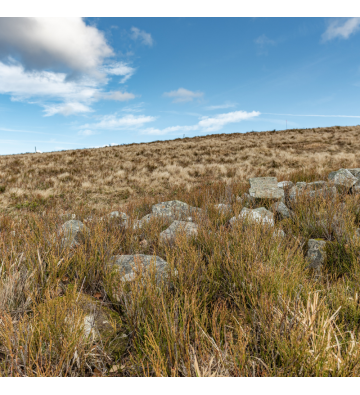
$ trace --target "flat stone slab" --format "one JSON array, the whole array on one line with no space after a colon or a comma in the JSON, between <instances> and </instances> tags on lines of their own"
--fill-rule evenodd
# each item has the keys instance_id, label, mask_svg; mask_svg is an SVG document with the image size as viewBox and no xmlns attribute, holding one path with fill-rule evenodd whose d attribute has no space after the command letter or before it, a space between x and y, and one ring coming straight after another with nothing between
<instances>
[{"instance_id":1,"label":"flat stone slab","mask_svg":"<svg viewBox=\"0 0 360 395\"><path fill-rule=\"evenodd\" d=\"M278 182L277 185L278 188L286 189L287 188L289 189L294 186L293 182L289 181L280 181L282 182Z\"/></svg>"},{"instance_id":2,"label":"flat stone slab","mask_svg":"<svg viewBox=\"0 0 360 395\"><path fill-rule=\"evenodd\" d=\"M249 179L250 185L249 193L251 197L263 199L265 198L274 199L279 199L284 198L284 188L278 188L277 177L256 177Z\"/></svg>"}]
</instances>

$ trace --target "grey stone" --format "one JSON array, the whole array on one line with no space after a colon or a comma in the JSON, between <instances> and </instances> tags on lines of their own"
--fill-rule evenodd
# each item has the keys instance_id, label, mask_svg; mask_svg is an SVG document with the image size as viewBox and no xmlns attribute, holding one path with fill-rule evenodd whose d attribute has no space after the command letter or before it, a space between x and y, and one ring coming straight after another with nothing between
<instances>
[{"instance_id":1,"label":"grey stone","mask_svg":"<svg viewBox=\"0 0 360 395\"><path fill-rule=\"evenodd\" d=\"M185 233L187 237L196 236L198 232L198 227L195 223L183 221L174 221L166 230L160 233L160 241L163 242L173 242L177 233L183 232Z\"/></svg>"},{"instance_id":2,"label":"grey stone","mask_svg":"<svg viewBox=\"0 0 360 395\"><path fill-rule=\"evenodd\" d=\"M284 238L286 236L284 231L281 229L277 229L279 230L275 230L272 235L273 237L277 237Z\"/></svg>"},{"instance_id":3,"label":"grey stone","mask_svg":"<svg viewBox=\"0 0 360 395\"><path fill-rule=\"evenodd\" d=\"M227 204L218 204L214 206L219 212L219 213L224 214L230 213L232 210L232 209L231 205Z\"/></svg>"},{"instance_id":4,"label":"grey stone","mask_svg":"<svg viewBox=\"0 0 360 395\"><path fill-rule=\"evenodd\" d=\"M311 239L308 242L308 250L306 256L306 257L309 262L309 267L318 270L320 270L325 260L326 256L325 248L326 244L327 243L323 240L319 240Z\"/></svg>"},{"instance_id":5,"label":"grey stone","mask_svg":"<svg viewBox=\"0 0 360 395\"><path fill-rule=\"evenodd\" d=\"M291 216L291 210L282 202L277 202L272 205L273 210L277 213L283 218L290 218Z\"/></svg>"},{"instance_id":6,"label":"grey stone","mask_svg":"<svg viewBox=\"0 0 360 395\"><path fill-rule=\"evenodd\" d=\"M110 218L119 218L123 220L127 220L128 218L126 214L121 212L120 214L119 211L113 211L115 212L111 212L109 215Z\"/></svg>"},{"instance_id":7,"label":"grey stone","mask_svg":"<svg viewBox=\"0 0 360 395\"><path fill-rule=\"evenodd\" d=\"M278 188L277 181L276 177L257 177L249 179L250 185L249 193L251 197L263 199L265 198L274 199L280 199L284 198L284 191L282 188Z\"/></svg>"},{"instance_id":8,"label":"grey stone","mask_svg":"<svg viewBox=\"0 0 360 395\"><path fill-rule=\"evenodd\" d=\"M358 179L358 181L357 185L360 185L359 182L360 184L360 168L354 168L350 169L346 169L349 170L352 175Z\"/></svg>"},{"instance_id":9,"label":"grey stone","mask_svg":"<svg viewBox=\"0 0 360 395\"><path fill-rule=\"evenodd\" d=\"M246 220L250 223L260 223L264 225L274 226L274 217L273 213L262 207L255 209L252 210L244 207L240 213L238 217L232 217L229 222L230 222L230 225L234 225L234 223L240 219Z\"/></svg>"},{"instance_id":10,"label":"grey stone","mask_svg":"<svg viewBox=\"0 0 360 395\"><path fill-rule=\"evenodd\" d=\"M297 182L296 185L297 188L300 189L306 188L307 183L305 182Z\"/></svg>"},{"instance_id":11,"label":"grey stone","mask_svg":"<svg viewBox=\"0 0 360 395\"><path fill-rule=\"evenodd\" d=\"M354 194L360 194L360 185L357 185L353 186L352 190Z\"/></svg>"},{"instance_id":12,"label":"grey stone","mask_svg":"<svg viewBox=\"0 0 360 395\"><path fill-rule=\"evenodd\" d=\"M341 169L330 173L328 176L329 181L334 183L334 184L338 186L342 186L348 188L350 188L357 183L358 180L349 170L345 169Z\"/></svg>"},{"instance_id":13,"label":"grey stone","mask_svg":"<svg viewBox=\"0 0 360 395\"><path fill-rule=\"evenodd\" d=\"M174 220L178 220L189 217L189 214L192 215L196 213L200 214L203 211L199 208L193 207L186 203L179 201L176 200L172 201L162 202L152 206L152 214L155 216L167 217Z\"/></svg>"},{"instance_id":14,"label":"grey stone","mask_svg":"<svg viewBox=\"0 0 360 395\"><path fill-rule=\"evenodd\" d=\"M316 182L307 183L306 187L311 189L314 190L322 189L327 186L327 185L326 181L314 181Z\"/></svg>"},{"instance_id":15,"label":"grey stone","mask_svg":"<svg viewBox=\"0 0 360 395\"><path fill-rule=\"evenodd\" d=\"M135 220L133 224L133 229L135 230L137 229L141 229L145 223L148 223L151 219L155 217L152 213L146 215L139 220Z\"/></svg>"},{"instance_id":16,"label":"grey stone","mask_svg":"<svg viewBox=\"0 0 360 395\"><path fill-rule=\"evenodd\" d=\"M150 273L150 269L154 267L156 281L159 282L168 276L170 269L169 265L166 261L161 258L157 256L148 255L140 254L134 255L120 255L114 256L110 262L110 266L120 275L120 280L123 282L132 281L141 273L142 278L147 277Z\"/></svg>"},{"instance_id":17,"label":"grey stone","mask_svg":"<svg viewBox=\"0 0 360 395\"><path fill-rule=\"evenodd\" d=\"M278 182L277 185L278 188L287 189L288 189L292 188L294 184L292 183L294 182L288 181L281 181L283 182Z\"/></svg>"},{"instance_id":18,"label":"grey stone","mask_svg":"<svg viewBox=\"0 0 360 395\"><path fill-rule=\"evenodd\" d=\"M81 221L75 220L70 220L63 224L60 231L61 235L63 236L62 241L62 245L68 247L73 247L78 245L79 243L84 241L84 235L89 234L89 230Z\"/></svg>"},{"instance_id":19,"label":"grey stone","mask_svg":"<svg viewBox=\"0 0 360 395\"><path fill-rule=\"evenodd\" d=\"M242 196L238 196L236 197L236 201L240 202L242 204L247 206L251 203L255 203L255 198L251 197L248 193L244 193Z\"/></svg>"}]
</instances>

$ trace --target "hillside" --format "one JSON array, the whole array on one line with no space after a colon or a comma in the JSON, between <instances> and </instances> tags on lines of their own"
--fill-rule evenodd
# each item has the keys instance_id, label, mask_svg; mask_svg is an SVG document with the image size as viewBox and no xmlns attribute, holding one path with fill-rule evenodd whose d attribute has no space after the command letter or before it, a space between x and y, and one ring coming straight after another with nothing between
<instances>
[{"instance_id":1,"label":"hillside","mask_svg":"<svg viewBox=\"0 0 360 395\"><path fill-rule=\"evenodd\" d=\"M277 176L280 181L294 172L310 170L318 174L343 167L359 167L360 126L354 127L337 127L238 134L225 134L140 144L135 144L95 149L89 149L36 154L0 156L0 208L35 207L48 204L61 206L65 208L73 207L78 202L91 204L93 209L109 208L124 202L130 197L155 195L162 194L170 189L185 189L208 182L237 182L256 175L269 176Z\"/></svg>"},{"instance_id":2,"label":"hillside","mask_svg":"<svg viewBox=\"0 0 360 395\"><path fill-rule=\"evenodd\" d=\"M251 377L360 376L360 193L359 126L351 127L209 136L163 142L41 154L0 156L1 185L0 242L0 376L139 377L185 377L246 376Z\"/></svg>"}]
</instances>

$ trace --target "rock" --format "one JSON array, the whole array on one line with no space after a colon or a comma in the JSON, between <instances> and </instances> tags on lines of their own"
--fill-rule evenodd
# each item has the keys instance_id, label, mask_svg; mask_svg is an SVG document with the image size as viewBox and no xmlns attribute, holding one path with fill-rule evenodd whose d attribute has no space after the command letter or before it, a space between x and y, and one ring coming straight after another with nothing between
<instances>
[{"instance_id":1,"label":"rock","mask_svg":"<svg viewBox=\"0 0 360 395\"><path fill-rule=\"evenodd\" d=\"M160 241L163 242L173 242L177 233L184 232L186 232L185 233L187 237L196 236L198 232L198 227L195 223L183 221L174 221L166 230L160 233Z\"/></svg>"},{"instance_id":2,"label":"rock","mask_svg":"<svg viewBox=\"0 0 360 395\"><path fill-rule=\"evenodd\" d=\"M178 220L186 218L190 215L197 213L201 213L203 211L199 208L193 207L186 203L179 201L175 200L173 201L162 202L152 206L152 214L155 216L167 217L174 220Z\"/></svg>"},{"instance_id":3,"label":"rock","mask_svg":"<svg viewBox=\"0 0 360 395\"><path fill-rule=\"evenodd\" d=\"M237 196L235 200L246 206L248 206L252 203L255 203L255 198L251 197L248 193L245 193L241 196Z\"/></svg>"},{"instance_id":4,"label":"rock","mask_svg":"<svg viewBox=\"0 0 360 395\"><path fill-rule=\"evenodd\" d=\"M281 229L277 229L279 230L275 230L272 235L272 237L279 237L284 238L286 236L284 231Z\"/></svg>"},{"instance_id":5,"label":"rock","mask_svg":"<svg viewBox=\"0 0 360 395\"><path fill-rule=\"evenodd\" d=\"M306 188L307 183L305 182L297 182L296 185L297 188L300 189Z\"/></svg>"},{"instance_id":6,"label":"rock","mask_svg":"<svg viewBox=\"0 0 360 395\"><path fill-rule=\"evenodd\" d=\"M139 220L135 220L133 224L133 228L134 230L139 229L141 229L145 223L148 223L153 217L154 219L154 215L150 213L146 215Z\"/></svg>"},{"instance_id":7,"label":"rock","mask_svg":"<svg viewBox=\"0 0 360 395\"><path fill-rule=\"evenodd\" d=\"M73 247L79 245L79 243L83 242L85 234L89 234L89 230L81 221L75 220L70 220L63 224L61 228L60 232L62 236L62 245L65 247Z\"/></svg>"},{"instance_id":8,"label":"rock","mask_svg":"<svg viewBox=\"0 0 360 395\"><path fill-rule=\"evenodd\" d=\"M283 182L278 182L277 185L278 188L287 189L288 189L292 188L294 184L290 181L281 181Z\"/></svg>"},{"instance_id":9,"label":"rock","mask_svg":"<svg viewBox=\"0 0 360 395\"><path fill-rule=\"evenodd\" d=\"M274 217L273 213L262 207L255 209L252 210L244 207L240 213L238 217L232 217L229 222L230 222L230 225L234 225L234 223L240 219L245 219L250 223L261 223L265 225L274 226Z\"/></svg>"},{"instance_id":10,"label":"rock","mask_svg":"<svg viewBox=\"0 0 360 395\"><path fill-rule=\"evenodd\" d=\"M142 248L146 248L148 245L148 243L146 239L142 240L139 244Z\"/></svg>"},{"instance_id":11,"label":"rock","mask_svg":"<svg viewBox=\"0 0 360 395\"><path fill-rule=\"evenodd\" d=\"M170 267L168 263L160 257L156 256L140 254L134 255L118 255L113 257L109 263L113 270L119 274L120 274L120 281L125 282L131 281L135 280L138 275L142 274L142 277L146 277L151 273L150 269L154 266L156 282L159 282L168 276L170 269Z\"/></svg>"},{"instance_id":12,"label":"rock","mask_svg":"<svg viewBox=\"0 0 360 395\"><path fill-rule=\"evenodd\" d=\"M250 185L249 193L251 197L263 199L265 198L274 199L284 199L284 191L282 188L278 188L277 183L276 177L256 177L249 179Z\"/></svg>"},{"instance_id":13,"label":"rock","mask_svg":"<svg viewBox=\"0 0 360 395\"><path fill-rule=\"evenodd\" d=\"M360 185L360 168L354 168L350 169L346 169L349 170L352 175L358 179L358 181L356 185Z\"/></svg>"},{"instance_id":14,"label":"rock","mask_svg":"<svg viewBox=\"0 0 360 395\"><path fill-rule=\"evenodd\" d=\"M291 210L282 202L275 202L272 206L273 210L283 218L290 218L291 216Z\"/></svg>"},{"instance_id":15,"label":"rock","mask_svg":"<svg viewBox=\"0 0 360 395\"><path fill-rule=\"evenodd\" d=\"M352 189L353 193L358 195L359 193L360 195L360 185L356 185L352 187Z\"/></svg>"},{"instance_id":16,"label":"rock","mask_svg":"<svg viewBox=\"0 0 360 395\"><path fill-rule=\"evenodd\" d=\"M326 242L323 240L310 239L308 242L308 250L306 256L309 262L309 267L314 269L316 270L320 270L325 260L326 254L325 250Z\"/></svg>"},{"instance_id":17,"label":"rock","mask_svg":"<svg viewBox=\"0 0 360 395\"><path fill-rule=\"evenodd\" d=\"M113 211L115 212L111 212L109 215L110 218L119 218L123 220L127 220L128 218L126 214L121 212L120 214L119 211Z\"/></svg>"},{"instance_id":18,"label":"rock","mask_svg":"<svg viewBox=\"0 0 360 395\"><path fill-rule=\"evenodd\" d=\"M223 214L227 214L231 212L232 210L232 209L231 205L227 204L218 204L214 206L219 212L219 213Z\"/></svg>"},{"instance_id":19,"label":"rock","mask_svg":"<svg viewBox=\"0 0 360 395\"><path fill-rule=\"evenodd\" d=\"M312 190L316 190L325 188L327 185L326 181L317 181L313 182L307 183L306 187L311 189Z\"/></svg>"},{"instance_id":20,"label":"rock","mask_svg":"<svg viewBox=\"0 0 360 395\"><path fill-rule=\"evenodd\" d=\"M358 180L349 170L345 169L341 169L336 171L331 172L328 176L329 181L332 182L337 186L341 186L345 187L349 189L356 184Z\"/></svg>"}]
</instances>

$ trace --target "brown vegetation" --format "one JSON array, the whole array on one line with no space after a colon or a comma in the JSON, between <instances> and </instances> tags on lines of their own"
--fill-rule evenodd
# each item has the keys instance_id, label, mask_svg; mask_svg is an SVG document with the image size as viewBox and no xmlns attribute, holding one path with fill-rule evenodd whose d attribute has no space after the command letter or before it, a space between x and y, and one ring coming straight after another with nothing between
<instances>
[{"instance_id":1,"label":"brown vegetation","mask_svg":"<svg viewBox=\"0 0 360 395\"><path fill-rule=\"evenodd\" d=\"M360 238L355 235L360 223L360 196L340 193L334 198L319 196L310 201L301 196L293 206L294 218L276 219L275 230L283 229L287 237L273 236L274 230L258 225L249 226L240 221L233 229L228 226L229 217L239 214L244 204L234 198L249 189L244 179L252 175L273 175L296 182L327 178L327 171L343 167L360 167L357 161L359 127L225 135L99 149L0 157L2 212L0 216L0 376L358 376L360 372ZM111 220L106 216L113 209L121 209L133 220L149 213L153 203L175 199L203 209L204 215L195 219L199 226L198 238L188 239L179 234L172 247L159 243L159 234L170 225L164 219L154 218L141 229L123 228L117 219ZM107 265L112 255L137 253L160 256L178 273L159 285L153 280L146 282L116 283ZM91 215L93 220L85 222L90 231L76 248L61 248L59 229L64 222L64 210L83 221ZM308 238L320 238L329 242L329 252L321 276L314 275L304 257ZM107 315L108 331L101 337L90 337L84 324L86 303L94 304ZM229 203L233 212L220 214L214 208L214 203ZM335 216L343 222L342 233L334 232L331 226ZM113 299L111 289L118 289L119 299Z\"/></svg>"},{"instance_id":2,"label":"brown vegetation","mask_svg":"<svg viewBox=\"0 0 360 395\"><path fill-rule=\"evenodd\" d=\"M88 149L40 154L30 154L7 156L0 156L0 208L28 207L32 208L41 207L47 204L70 208L79 203L90 203L94 209L113 206L126 201L131 197L161 194L169 190L189 188L207 182L222 181L227 183L243 181L252 176L278 176L279 180L286 177L294 171L314 169L320 174L329 170L345 167L360 167L360 160L358 154L360 147L360 126L353 127L338 127L239 134L226 134L120 146L97 149Z\"/></svg>"}]
</instances>

